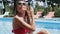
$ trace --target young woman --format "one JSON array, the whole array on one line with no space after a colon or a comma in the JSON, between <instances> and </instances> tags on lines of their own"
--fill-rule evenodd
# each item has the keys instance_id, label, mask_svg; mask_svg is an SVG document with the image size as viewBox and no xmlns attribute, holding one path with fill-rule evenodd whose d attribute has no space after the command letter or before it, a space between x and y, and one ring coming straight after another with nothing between
<instances>
[{"instance_id":1,"label":"young woman","mask_svg":"<svg viewBox=\"0 0 60 34\"><path fill-rule=\"evenodd\" d=\"M16 11L17 9L16 14L14 17L13 24L13 33L16 34L27 34L28 31L28 34L34 34L32 33L35 29L35 25L33 15L33 8L31 6L30 11L28 11L28 7L26 3L23 1L18 1L17 5L16 6Z\"/></svg>"}]
</instances>

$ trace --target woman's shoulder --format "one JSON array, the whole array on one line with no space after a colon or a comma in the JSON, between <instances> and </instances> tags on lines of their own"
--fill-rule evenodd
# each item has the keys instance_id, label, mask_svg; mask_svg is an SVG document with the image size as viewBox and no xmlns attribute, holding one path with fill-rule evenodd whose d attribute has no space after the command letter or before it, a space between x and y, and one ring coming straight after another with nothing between
<instances>
[{"instance_id":1,"label":"woman's shoulder","mask_svg":"<svg viewBox=\"0 0 60 34\"><path fill-rule=\"evenodd\" d=\"M17 15L13 17L15 18L14 19L18 20L22 20L23 18L24 17L20 17Z\"/></svg>"},{"instance_id":2,"label":"woman's shoulder","mask_svg":"<svg viewBox=\"0 0 60 34\"><path fill-rule=\"evenodd\" d=\"M16 21L17 20L17 16L14 16L13 20Z\"/></svg>"}]
</instances>

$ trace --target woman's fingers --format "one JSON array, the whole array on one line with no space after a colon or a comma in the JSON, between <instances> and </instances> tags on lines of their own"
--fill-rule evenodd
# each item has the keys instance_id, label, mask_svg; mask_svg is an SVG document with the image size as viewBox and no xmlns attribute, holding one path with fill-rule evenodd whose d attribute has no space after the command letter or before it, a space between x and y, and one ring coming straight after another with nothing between
<instances>
[{"instance_id":1,"label":"woman's fingers","mask_svg":"<svg viewBox=\"0 0 60 34\"><path fill-rule=\"evenodd\" d=\"M30 7L30 11L34 11L33 7L31 5Z\"/></svg>"}]
</instances>

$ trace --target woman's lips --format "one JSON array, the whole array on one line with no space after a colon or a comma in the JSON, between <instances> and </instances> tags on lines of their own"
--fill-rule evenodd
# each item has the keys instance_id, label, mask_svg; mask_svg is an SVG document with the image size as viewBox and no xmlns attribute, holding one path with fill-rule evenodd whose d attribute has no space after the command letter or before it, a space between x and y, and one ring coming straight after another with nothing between
<instances>
[{"instance_id":1,"label":"woman's lips","mask_svg":"<svg viewBox=\"0 0 60 34\"><path fill-rule=\"evenodd\" d=\"M17 7L20 9L23 7L19 6Z\"/></svg>"}]
</instances>

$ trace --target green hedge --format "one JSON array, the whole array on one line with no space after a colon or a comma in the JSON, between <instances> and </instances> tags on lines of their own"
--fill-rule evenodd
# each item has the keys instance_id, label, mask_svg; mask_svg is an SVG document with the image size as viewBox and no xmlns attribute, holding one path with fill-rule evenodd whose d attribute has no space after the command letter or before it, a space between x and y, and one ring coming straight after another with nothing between
<instances>
[{"instance_id":1,"label":"green hedge","mask_svg":"<svg viewBox=\"0 0 60 34\"><path fill-rule=\"evenodd\" d=\"M60 7L56 7L54 8L55 12L55 17L60 17Z\"/></svg>"},{"instance_id":2,"label":"green hedge","mask_svg":"<svg viewBox=\"0 0 60 34\"><path fill-rule=\"evenodd\" d=\"M44 7L38 5L40 4L36 3L35 8L34 14L35 14L39 11L43 11L42 12L44 11Z\"/></svg>"}]
</instances>

